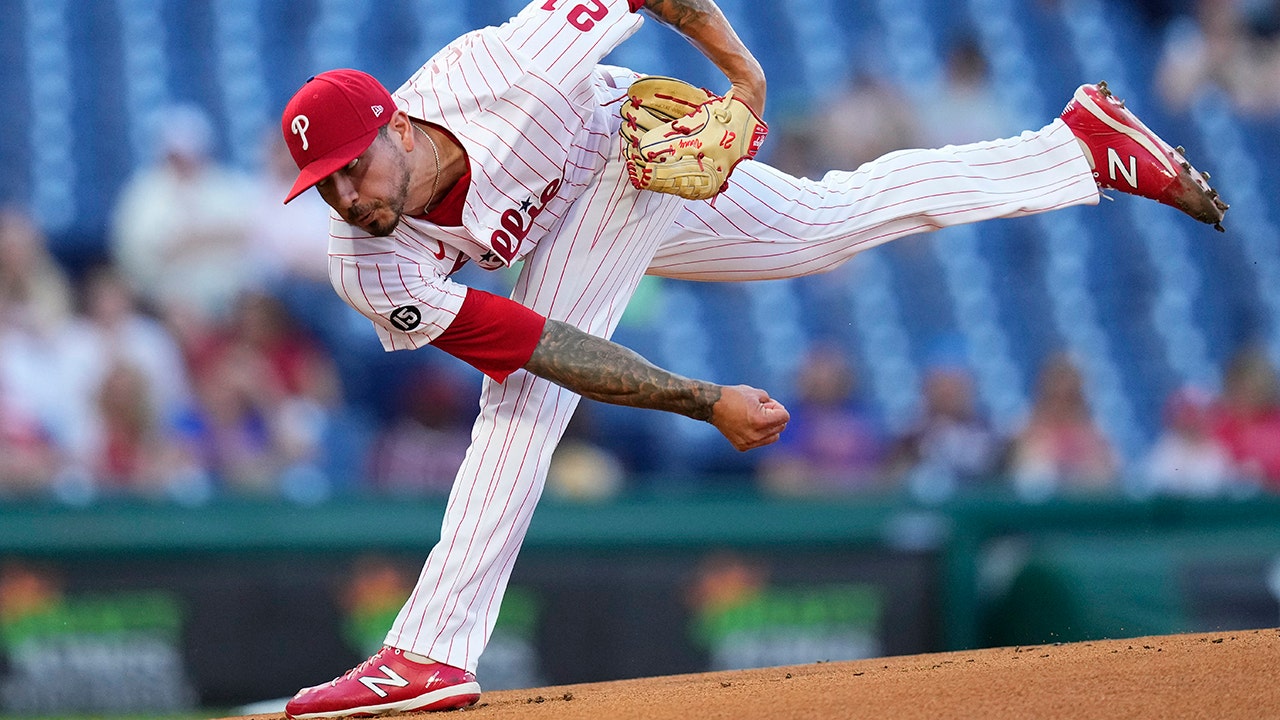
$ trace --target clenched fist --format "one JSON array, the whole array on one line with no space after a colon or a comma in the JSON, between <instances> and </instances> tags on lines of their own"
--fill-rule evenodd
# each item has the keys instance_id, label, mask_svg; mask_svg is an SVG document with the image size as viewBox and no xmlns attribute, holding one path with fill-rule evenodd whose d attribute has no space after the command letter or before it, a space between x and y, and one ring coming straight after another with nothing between
<instances>
[{"instance_id":1,"label":"clenched fist","mask_svg":"<svg viewBox=\"0 0 1280 720\"><path fill-rule=\"evenodd\" d=\"M722 387L721 398L713 405L711 422L740 452L768 445L778 440L790 417L789 413L781 403L769 397L768 392L745 385Z\"/></svg>"}]
</instances>

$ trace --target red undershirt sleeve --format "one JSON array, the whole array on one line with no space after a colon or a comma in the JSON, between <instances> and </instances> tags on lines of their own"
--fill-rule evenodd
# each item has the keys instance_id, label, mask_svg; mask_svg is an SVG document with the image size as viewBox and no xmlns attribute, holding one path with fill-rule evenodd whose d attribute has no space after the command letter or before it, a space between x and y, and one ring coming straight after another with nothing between
<instances>
[{"instance_id":1,"label":"red undershirt sleeve","mask_svg":"<svg viewBox=\"0 0 1280 720\"><path fill-rule=\"evenodd\" d=\"M546 320L544 316L514 301L474 288L468 288L466 296L456 316L447 329L433 341L432 345L466 362L497 382L503 382L510 374L523 367L529 360L540 339Z\"/></svg>"},{"instance_id":2,"label":"red undershirt sleeve","mask_svg":"<svg viewBox=\"0 0 1280 720\"><path fill-rule=\"evenodd\" d=\"M632 12L638 12L644 4L645 0L628 0L630 8Z\"/></svg>"}]
</instances>

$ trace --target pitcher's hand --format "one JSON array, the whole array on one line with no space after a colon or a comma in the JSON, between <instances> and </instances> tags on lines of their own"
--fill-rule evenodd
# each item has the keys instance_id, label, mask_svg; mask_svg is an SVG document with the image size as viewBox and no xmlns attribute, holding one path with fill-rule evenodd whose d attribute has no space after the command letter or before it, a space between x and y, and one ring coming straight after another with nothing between
<instances>
[{"instance_id":1,"label":"pitcher's hand","mask_svg":"<svg viewBox=\"0 0 1280 720\"><path fill-rule=\"evenodd\" d=\"M713 405L711 422L740 452L764 446L777 441L789 420L789 413L783 405L770 397L765 391L745 385L723 386L720 399Z\"/></svg>"}]
</instances>

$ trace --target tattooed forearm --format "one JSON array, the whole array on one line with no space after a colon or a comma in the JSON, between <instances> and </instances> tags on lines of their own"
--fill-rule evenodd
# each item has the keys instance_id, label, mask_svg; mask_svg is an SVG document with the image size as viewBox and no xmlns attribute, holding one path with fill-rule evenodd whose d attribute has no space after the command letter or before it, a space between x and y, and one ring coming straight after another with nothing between
<instances>
[{"instance_id":1,"label":"tattooed forearm","mask_svg":"<svg viewBox=\"0 0 1280 720\"><path fill-rule=\"evenodd\" d=\"M643 8L647 14L680 33L725 74L738 98L759 113L764 111L766 81L763 70L758 61L743 43L713 0L645 0Z\"/></svg>"},{"instance_id":2,"label":"tattooed forearm","mask_svg":"<svg viewBox=\"0 0 1280 720\"><path fill-rule=\"evenodd\" d=\"M708 0L646 0L644 7L655 19L676 29L683 32L688 30L692 24L705 22L707 17L720 14L716 5Z\"/></svg>"},{"instance_id":3,"label":"tattooed forearm","mask_svg":"<svg viewBox=\"0 0 1280 720\"><path fill-rule=\"evenodd\" d=\"M604 339L591 335L563 322L548 320L538 345L525 367L528 371L590 399L620 405L673 412L698 420L711 421L713 405L721 398L721 388L714 384L685 378L657 367L633 351Z\"/></svg>"}]
</instances>

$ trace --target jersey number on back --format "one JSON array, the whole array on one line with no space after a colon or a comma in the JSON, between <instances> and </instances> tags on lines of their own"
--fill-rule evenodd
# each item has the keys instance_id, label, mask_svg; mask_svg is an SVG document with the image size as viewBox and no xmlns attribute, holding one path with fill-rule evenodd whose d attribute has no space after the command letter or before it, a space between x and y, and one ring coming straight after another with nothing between
<instances>
[{"instance_id":1,"label":"jersey number on back","mask_svg":"<svg viewBox=\"0 0 1280 720\"><path fill-rule=\"evenodd\" d=\"M608 8L599 0L590 0L590 2L578 4L569 9L567 17L570 24L584 32L591 30L596 22L604 18L608 13ZM542 6L544 10L553 11L561 0L546 0Z\"/></svg>"}]
</instances>

